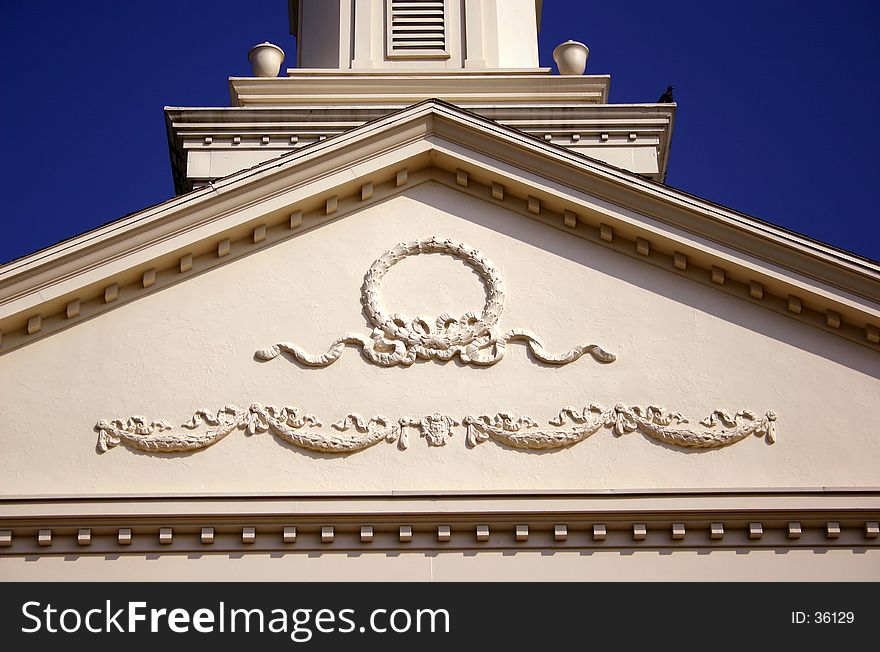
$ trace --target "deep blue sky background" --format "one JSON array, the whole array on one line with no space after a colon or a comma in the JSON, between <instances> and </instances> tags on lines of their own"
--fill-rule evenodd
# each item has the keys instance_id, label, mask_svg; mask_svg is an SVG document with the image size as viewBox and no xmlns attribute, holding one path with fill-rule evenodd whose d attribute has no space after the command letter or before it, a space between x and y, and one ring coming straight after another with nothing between
<instances>
[{"instance_id":1,"label":"deep blue sky background","mask_svg":"<svg viewBox=\"0 0 880 652\"><path fill-rule=\"evenodd\" d=\"M870 258L880 260L880 208L875 189L880 171L876 112L880 104L880 2L876 0L825 2L785 0L738 0L734 2L545 0L540 45L542 65L552 66L551 49L568 38L585 42L591 50L587 73L612 75L611 102L654 102L670 83L679 104L667 184ZM256 42L273 41L289 53L284 67L295 65L295 43L288 30L287 0L144 0L138 3L115 0L19 0L0 3L0 109L2 120L2 180L0 262L11 260L173 196L173 189L162 106L229 106L227 77L250 75L246 52Z\"/></svg>"}]
</instances>

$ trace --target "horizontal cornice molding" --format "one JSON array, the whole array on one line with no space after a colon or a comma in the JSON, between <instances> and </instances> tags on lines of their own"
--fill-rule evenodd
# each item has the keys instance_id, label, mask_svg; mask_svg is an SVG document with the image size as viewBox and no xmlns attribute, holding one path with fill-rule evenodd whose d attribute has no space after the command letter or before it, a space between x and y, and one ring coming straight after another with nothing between
<instances>
[{"instance_id":1,"label":"horizontal cornice molding","mask_svg":"<svg viewBox=\"0 0 880 652\"><path fill-rule=\"evenodd\" d=\"M297 68L286 76L273 78L229 77L230 96L234 106L317 104L329 105L386 104L405 106L433 98L457 104L473 102L499 103L536 101L587 104L607 104L610 82L610 75L558 75L542 74L536 71L488 72L457 71L453 72L363 73L316 71L305 72Z\"/></svg>"},{"instance_id":2,"label":"horizontal cornice molding","mask_svg":"<svg viewBox=\"0 0 880 652\"><path fill-rule=\"evenodd\" d=\"M189 178L190 152L210 153L218 151L241 154L257 151L278 153L295 150L334 136L400 109L403 105L367 106L314 106L205 108L166 107L166 120L177 192L191 189L197 174ZM468 110L541 139L586 155L601 158L606 151L651 149L653 154L633 167L633 171L656 180L665 178L675 112L675 104L631 105L526 104L518 105L489 104L464 105ZM242 166L250 164L250 154L245 154Z\"/></svg>"},{"instance_id":3,"label":"horizontal cornice molding","mask_svg":"<svg viewBox=\"0 0 880 652\"><path fill-rule=\"evenodd\" d=\"M158 553L248 551L345 551L571 549L681 549L877 547L880 495L877 491L861 491L637 494L605 495L457 494L287 497L89 498L58 500L0 500L0 556L61 554Z\"/></svg>"}]
</instances>

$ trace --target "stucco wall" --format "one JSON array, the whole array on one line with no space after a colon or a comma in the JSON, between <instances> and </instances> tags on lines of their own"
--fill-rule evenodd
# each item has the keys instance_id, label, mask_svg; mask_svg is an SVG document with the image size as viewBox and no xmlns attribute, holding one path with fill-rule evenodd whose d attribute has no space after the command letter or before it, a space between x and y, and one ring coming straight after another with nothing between
<instances>
[{"instance_id":1,"label":"stucco wall","mask_svg":"<svg viewBox=\"0 0 880 652\"><path fill-rule=\"evenodd\" d=\"M877 487L880 449L873 421L880 389L880 359L863 347L592 244L435 184L424 184L400 196L129 303L69 329L0 356L0 495L123 493L176 494L193 493L595 489L777 487ZM716 408L778 413L778 442L772 445L754 437L720 450L698 451L664 446L636 432L618 438L605 429L570 449L539 453L512 450L489 442L468 450L461 427L445 447L430 447L412 430L406 452L385 443L349 456L314 455L285 445L268 433L248 437L240 430L207 450L186 454L146 454L119 447L101 455L95 450L97 420L137 415L181 425L199 408L215 411L230 402L245 408L253 402L296 406L330 424L349 414L421 417L439 411L455 418L504 411L528 415L544 425L564 406L659 404L687 415L693 424ZM500 328L525 327L537 333L553 351L564 352L576 344L595 343L618 355L617 361L603 366L587 356L567 366L551 367L531 361L523 345L511 344L502 362L484 369L431 361L387 369L369 364L352 348L327 369L309 369L283 359L256 362L253 351L287 339L319 354L342 333L370 333L359 300L363 276L373 260L397 243L434 235L461 240L479 249L500 268L509 290ZM482 309L483 293L478 277L459 260L433 255L405 260L387 274L383 298L388 309L431 316Z\"/></svg>"},{"instance_id":2,"label":"stucco wall","mask_svg":"<svg viewBox=\"0 0 880 652\"><path fill-rule=\"evenodd\" d=\"M768 550L675 551L579 552L532 551L421 553L404 552L389 556L374 554L214 554L145 556L135 555L116 555L111 562L102 556L45 556L38 559L0 558L0 577L8 581L153 581L166 578L183 581L319 581L576 581L876 581L880 575L880 551L870 549L855 555L851 550L790 550L783 554Z\"/></svg>"}]
</instances>

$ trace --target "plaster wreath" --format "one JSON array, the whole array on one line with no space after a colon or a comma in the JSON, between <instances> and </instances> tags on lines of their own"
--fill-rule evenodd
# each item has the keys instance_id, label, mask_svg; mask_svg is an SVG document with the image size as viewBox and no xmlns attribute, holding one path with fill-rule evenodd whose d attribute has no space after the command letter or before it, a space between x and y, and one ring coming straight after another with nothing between
<instances>
[{"instance_id":1,"label":"plaster wreath","mask_svg":"<svg viewBox=\"0 0 880 652\"><path fill-rule=\"evenodd\" d=\"M446 362L456 356L465 364L487 366L497 363L504 355L507 343L511 341L524 341L535 358L547 364L565 365L588 353L596 360L603 363L613 362L617 357L594 344L576 346L562 354L554 354L547 351L542 341L529 330L515 328L498 335L496 328L503 309L506 287L499 273L492 263L476 249L455 240L432 237L427 239L398 244L386 252L371 265L364 278L361 299L365 312L374 328L369 338L354 334L345 334L333 341L325 354L314 355L290 342L282 342L256 352L257 359L270 360L285 352L302 364L317 367L327 366L339 358L347 344L359 346L364 357L369 361L380 366L410 365L417 359L436 359ZM381 282L388 271L403 259L422 254L447 254L462 260L477 272L486 288L486 301L480 316L470 311L459 317L443 314L433 319L423 317L410 318L398 313L389 313L381 301Z\"/></svg>"}]
</instances>

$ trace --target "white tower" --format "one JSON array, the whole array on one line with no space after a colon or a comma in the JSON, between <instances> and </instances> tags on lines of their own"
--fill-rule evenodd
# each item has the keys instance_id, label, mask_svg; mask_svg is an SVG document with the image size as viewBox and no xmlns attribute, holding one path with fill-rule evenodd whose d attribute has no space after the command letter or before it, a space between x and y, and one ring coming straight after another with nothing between
<instances>
[{"instance_id":1,"label":"white tower","mask_svg":"<svg viewBox=\"0 0 880 652\"><path fill-rule=\"evenodd\" d=\"M346 70L429 70L538 69L538 33L541 5L540 0L390 0L290 0L291 32L297 37L298 67Z\"/></svg>"},{"instance_id":2,"label":"white tower","mask_svg":"<svg viewBox=\"0 0 880 652\"><path fill-rule=\"evenodd\" d=\"M298 67L288 67L278 76L280 50L269 43L262 48L275 63L272 73L255 64L253 77L229 78L232 108L166 108L176 191L183 192L318 141L328 139L394 111L432 98L445 101L540 139L659 182L665 178L675 108L675 104L609 104L610 75L581 74L584 66L563 66L564 74L554 74L551 68L538 66L538 39L542 2L525 0L290 0L291 31L296 37ZM556 49L577 46L584 65L587 47L570 42Z\"/></svg>"}]
</instances>

